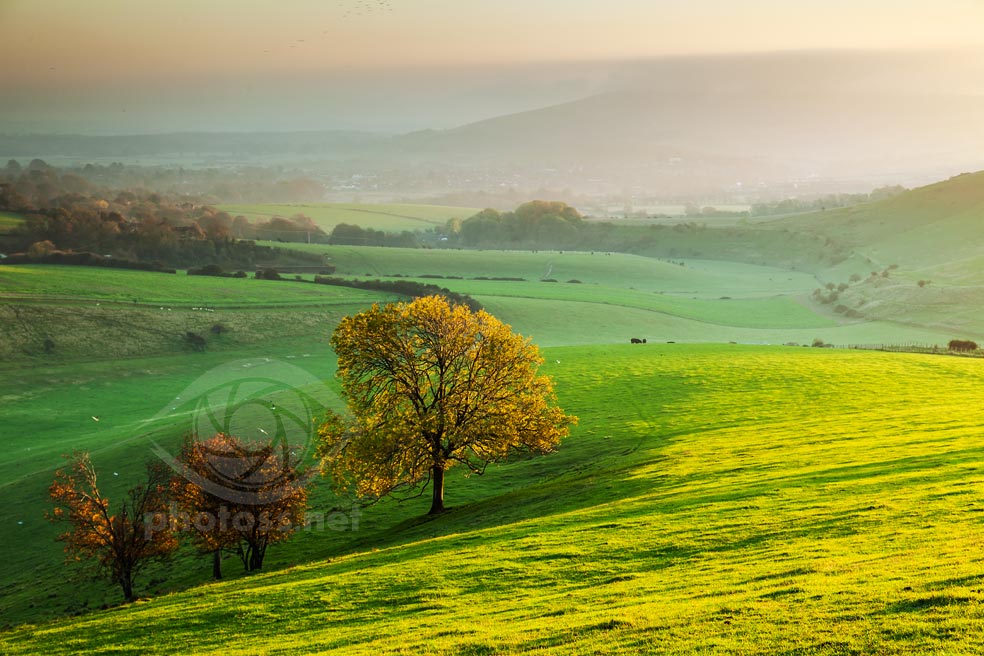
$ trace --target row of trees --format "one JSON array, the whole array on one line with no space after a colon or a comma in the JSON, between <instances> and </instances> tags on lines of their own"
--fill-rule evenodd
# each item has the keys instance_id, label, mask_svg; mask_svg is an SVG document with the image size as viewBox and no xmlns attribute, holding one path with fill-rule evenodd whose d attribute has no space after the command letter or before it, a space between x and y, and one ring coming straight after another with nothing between
<instances>
[{"instance_id":1,"label":"row of trees","mask_svg":"<svg viewBox=\"0 0 984 656\"><path fill-rule=\"evenodd\" d=\"M127 602L134 598L134 577L150 562L166 559L179 547L182 534L201 551L213 555L213 576L221 579L221 555L224 550L238 554L247 572L261 569L268 545L288 539L303 524L307 500L307 477L289 447L270 444L251 444L221 433L206 440L186 439L179 456L167 465L163 462L148 463L144 482L130 489L115 507L100 489L98 475L87 452L73 456L68 467L58 470L48 493L55 505L50 517L54 520L67 522L69 528L57 538L65 543L69 560L94 560L103 576L120 587Z\"/></svg>"},{"instance_id":2,"label":"row of trees","mask_svg":"<svg viewBox=\"0 0 984 656\"><path fill-rule=\"evenodd\" d=\"M578 243L584 218L576 209L562 202L537 200L522 204L511 212L500 212L494 209L486 209L463 221L452 220L448 225L449 241L454 244L483 247L504 245L514 247L568 248Z\"/></svg>"},{"instance_id":3,"label":"row of trees","mask_svg":"<svg viewBox=\"0 0 984 656\"><path fill-rule=\"evenodd\" d=\"M420 237L412 231L403 231L399 233L390 233L370 228L363 228L357 225L344 223L339 223L333 229L327 242L336 245L378 246L412 248L421 247Z\"/></svg>"},{"instance_id":4,"label":"row of trees","mask_svg":"<svg viewBox=\"0 0 984 656\"><path fill-rule=\"evenodd\" d=\"M443 297L431 296L404 303L376 306L340 321L330 341L338 356L338 374L348 406L347 416L329 412L318 430L316 453L337 494L375 500L391 494L414 496L431 489L430 515L445 512L444 473L457 463L478 474L516 452L546 453L553 450L577 420L557 407L551 379L537 374L542 359L536 346L487 313L448 303ZM127 600L134 599L133 578L145 564L173 553L182 534L201 551L212 554L215 577L221 576L220 557L223 550L235 550L247 571L260 569L268 546L287 539L304 522L309 479L293 449L283 444L248 444L221 432L202 442L189 437L168 471L161 462L148 467L146 482L130 490L125 500L114 508L99 489L96 472L87 454L76 455L68 469L59 470L49 491L55 506L52 519L68 521L69 529L60 536L71 559L95 559L109 579L120 586Z\"/></svg>"},{"instance_id":5,"label":"row of trees","mask_svg":"<svg viewBox=\"0 0 984 656\"><path fill-rule=\"evenodd\" d=\"M275 261L283 255L278 250L252 243L254 239L327 242L328 236L308 217L299 214L291 218L274 217L267 221L252 223L242 216L233 217L214 208L185 201L168 200L154 193L139 197L128 191L109 201L103 198L73 194L58 196L47 207L27 211L25 220L7 239L15 250L26 251L34 244L47 241L60 251L89 252L145 262L159 262L178 267L196 264L218 263L230 267L251 267L258 263ZM0 184L0 210L23 211L9 193ZM321 261L316 254L292 254L293 258Z\"/></svg>"},{"instance_id":6,"label":"row of trees","mask_svg":"<svg viewBox=\"0 0 984 656\"><path fill-rule=\"evenodd\" d=\"M100 189L113 190L140 189L167 195L178 195L202 198L207 203L257 203L316 202L322 199L326 186L301 171L284 169L280 167L248 167L231 170L214 168L201 169L180 167L127 165L117 162L106 165L91 163L76 167L54 167L39 158L23 164L11 159L0 170L0 182L17 182L19 193L39 207L45 206L51 193L58 194L57 188L70 184L75 191L88 192ZM51 184L51 176L68 179L59 185Z\"/></svg>"}]
</instances>

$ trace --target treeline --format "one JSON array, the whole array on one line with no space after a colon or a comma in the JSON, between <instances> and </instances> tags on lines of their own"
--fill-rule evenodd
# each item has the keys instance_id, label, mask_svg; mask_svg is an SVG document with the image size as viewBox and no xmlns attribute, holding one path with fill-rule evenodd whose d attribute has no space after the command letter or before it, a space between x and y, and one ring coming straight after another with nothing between
<instances>
[{"instance_id":1,"label":"treeline","mask_svg":"<svg viewBox=\"0 0 984 656\"><path fill-rule=\"evenodd\" d=\"M586 221L575 209L561 202L535 201L521 205L512 213L486 209L460 222L451 219L445 227L446 241L440 243L448 247L533 250L542 249L629 253L668 259L687 258L732 260L756 264L768 264L802 270L811 270L841 261L850 255L850 249L828 238L780 229L751 226L713 226L693 221L669 224L627 225L606 221ZM775 254L783 254L780 260Z\"/></svg>"},{"instance_id":2,"label":"treeline","mask_svg":"<svg viewBox=\"0 0 984 656\"><path fill-rule=\"evenodd\" d=\"M789 198L776 201L754 203L751 207L751 216L769 216L818 211L855 205L862 203L884 200L904 193L908 189L898 185L878 188L869 193L841 194L830 194L815 198L806 199L798 198Z\"/></svg>"},{"instance_id":3,"label":"treeline","mask_svg":"<svg viewBox=\"0 0 984 656\"><path fill-rule=\"evenodd\" d=\"M248 268L258 264L279 262L286 256L298 263L318 264L321 259L319 255L285 251L255 244L252 239L269 239L281 241L327 241L327 235L307 217L299 215L290 218L274 217L268 221L254 224L241 216L233 217L193 198L167 195L141 190L112 191L93 187L74 174L62 172L36 159L25 170L9 164L0 176L0 209L25 215L25 221L5 238L4 249L26 253L37 244L44 252L86 252L118 259L159 263L173 268L214 263L229 267Z\"/></svg>"},{"instance_id":4,"label":"treeline","mask_svg":"<svg viewBox=\"0 0 984 656\"><path fill-rule=\"evenodd\" d=\"M89 252L66 252L54 250L50 242L38 242L29 252L14 254L3 259L2 263L8 265L34 264L77 265L171 273L176 273L175 269L166 267L158 263L143 262L119 258L108 257Z\"/></svg>"},{"instance_id":5,"label":"treeline","mask_svg":"<svg viewBox=\"0 0 984 656\"><path fill-rule=\"evenodd\" d=\"M538 200L524 203L511 212L500 212L494 209L486 209L462 222L452 219L447 226L449 242L474 247L499 247L512 248L519 247L570 248L578 244L581 240L584 223L582 215L574 208L562 202Z\"/></svg>"},{"instance_id":6,"label":"treeline","mask_svg":"<svg viewBox=\"0 0 984 656\"><path fill-rule=\"evenodd\" d=\"M393 293L413 298L417 298L435 295L444 297L452 304L464 305L474 312L483 309L482 305L471 297L436 285L405 280L387 281L377 279L373 280L359 280L334 277L315 276L313 281L317 284L323 284L348 287Z\"/></svg>"},{"instance_id":7,"label":"treeline","mask_svg":"<svg viewBox=\"0 0 984 656\"><path fill-rule=\"evenodd\" d=\"M168 167L160 166L134 166L115 162L107 165L90 163L83 166L60 168L61 174L73 176L76 184L92 189L103 188L112 190L141 189L164 194L202 197L207 203L252 203L315 202L321 200L325 192L325 185L300 171L266 167L249 167L233 169ZM8 179L15 178L26 171L47 166L42 159L34 159L25 165L11 159L0 173Z\"/></svg>"},{"instance_id":8,"label":"treeline","mask_svg":"<svg viewBox=\"0 0 984 656\"><path fill-rule=\"evenodd\" d=\"M417 248L422 245L419 235L413 232L405 231L398 233L390 233L370 228L363 228L357 225L340 223L334 227L327 240L331 245L385 246L390 247Z\"/></svg>"}]
</instances>

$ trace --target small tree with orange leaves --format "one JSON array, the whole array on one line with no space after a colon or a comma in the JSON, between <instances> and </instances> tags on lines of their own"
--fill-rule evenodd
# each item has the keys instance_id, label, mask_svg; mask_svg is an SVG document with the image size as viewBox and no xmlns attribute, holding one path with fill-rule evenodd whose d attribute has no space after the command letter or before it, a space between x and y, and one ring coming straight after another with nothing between
<instances>
[{"instance_id":1,"label":"small tree with orange leaves","mask_svg":"<svg viewBox=\"0 0 984 656\"><path fill-rule=\"evenodd\" d=\"M473 312L464 306L452 306L441 296L428 296L406 303L378 306L341 320L330 341L338 357L338 372L353 420L349 423L331 412L319 431L319 452L325 473L330 474L337 489L353 487L359 496L380 497L401 488L432 489L431 515L444 511L444 471L457 462L481 475L489 463L500 461L515 451L542 453L552 451L577 419L556 406L551 379L537 373L542 360L536 345L484 311Z\"/></svg>"},{"instance_id":2,"label":"small tree with orange leaves","mask_svg":"<svg viewBox=\"0 0 984 656\"><path fill-rule=\"evenodd\" d=\"M201 442L191 436L186 439L178 459L172 464L177 472L171 483L173 497L183 513L177 522L179 529L189 534L199 549L213 554L213 578L221 578L220 553L224 550L235 550L247 572L261 569L267 547L271 544L287 540L296 529L304 525L307 500L307 476L300 469L295 450L285 444L249 443L227 434L219 433Z\"/></svg>"},{"instance_id":3,"label":"small tree with orange leaves","mask_svg":"<svg viewBox=\"0 0 984 656\"><path fill-rule=\"evenodd\" d=\"M98 489L96 472L87 453L76 453L70 460L68 469L59 469L48 492L56 507L48 517L54 521L67 521L72 527L57 538L64 543L69 560L95 559L102 573L111 581L120 586L127 602L134 600L133 579L143 566L151 560L164 558L177 548L178 544L167 519L167 500L169 473L161 463L148 464L146 482L129 490L124 501L112 513L110 501Z\"/></svg>"}]
</instances>

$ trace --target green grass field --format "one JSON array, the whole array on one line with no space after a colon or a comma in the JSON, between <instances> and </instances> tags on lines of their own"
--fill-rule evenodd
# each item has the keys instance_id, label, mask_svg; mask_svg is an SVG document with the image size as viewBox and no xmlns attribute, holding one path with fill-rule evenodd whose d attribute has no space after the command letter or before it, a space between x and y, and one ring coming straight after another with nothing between
<instances>
[{"instance_id":1,"label":"green grass field","mask_svg":"<svg viewBox=\"0 0 984 656\"><path fill-rule=\"evenodd\" d=\"M795 271L786 247L822 233L810 221L826 220L835 232L848 211L798 218L800 234L783 224L735 262L691 254L670 261L620 254L297 246L327 255L342 276L414 278L474 295L490 312L540 344L563 407L582 421L556 454L497 465L483 477L448 476L446 516L426 520L427 500L363 507L357 531L306 531L270 550L263 573L245 576L234 557L225 561L226 582L210 583L208 559L185 549L168 568L153 567L136 583L143 600L121 608L117 590L63 565L55 527L45 521L47 487L63 452L90 450L107 489L118 495L156 448L173 449L182 432L214 429L223 416L235 433L256 439L277 422L267 409L307 398L306 420L290 425L303 442L313 416L340 403L328 337L340 317L394 296L321 285L51 266L0 267L0 403L7 456L0 465L0 522L8 547L0 564L0 653L292 653L336 650L342 653L618 653L837 654L980 653L984 647L984 605L979 488L984 458L980 359L752 345L757 344L944 342L981 334L978 255L934 259L915 250L888 278L854 284L841 298L866 316L850 320L809 299L815 287L882 264L895 228L843 225L856 254L829 267ZM390 206L377 220L445 221ZM322 484L313 491L312 511L327 511L339 503ZM187 330L209 337L205 353L192 352L182 340ZM899 224L927 243L931 235L911 216ZM922 191L901 211L936 204L929 192ZM727 255L732 247L724 238L705 252ZM479 276L524 278L525 282L473 280ZM313 213L294 205L281 214ZM932 285L915 284L932 272Z\"/></svg>"},{"instance_id":2,"label":"green grass field","mask_svg":"<svg viewBox=\"0 0 984 656\"><path fill-rule=\"evenodd\" d=\"M148 599L126 607L7 630L0 638L5 653L168 653L285 653L336 650L340 653L640 653L977 653L984 647L980 503L978 496L984 452L978 438L984 422L967 408L979 406L984 375L976 361L942 357L736 346L627 346L550 348L545 371L555 377L562 405L582 418L580 425L555 455L501 465L481 478L451 478L446 493L452 512L431 521L418 520L427 503L389 504L364 509L358 532L309 533L279 551L282 564L292 549L300 557L292 567Z\"/></svg>"},{"instance_id":3,"label":"green grass field","mask_svg":"<svg viewBox=\"0 0 984 656\"><path fill-rule=\"evenodd\" d=\"M432 275L475 277L517 277L532 281L549 278L564 282L572 279L614 287L716 298L726 294L736 297L806 292L817 286L817 280L810 274L777 268L733 262L688 259L685 266L653 258L627 254L544 251L492 251L385 248L291 244L291 248L325 255L337 269L339 275L382 276L397 274L409 276Z\"/></svg>"},{"instance_id":4,"label":"green grass field","mask_svg":"<svg viewBox=\"0 0 984 656\"><path fill-rule=\"evenodd\" d=\"M23 222L23 217L18 214L0 211L0 233L8 232Z\"/></svg>"},{"instance_id":5,"label":"green grass field","mask_svg":"<svg viewBox=\"0 0 984 656\"><path fill-rule=\"evenodd\" d=\"M405 230L419 230L445 225L450 218L466 219L477 213L480 209L443 206L407 204L375 204L325 203L321 204L252 205L221 205L217 207L233 216L242 215L254 222L268 220L274 216L290 217L296 214L303 214L309 217L320 227L327 232L341 222L389 232L397 232Z\"/></svg>"},{"instance_id":6,"label":"green grass field","mask_svg":"<svg viewBox=\"0 0 984 656\"><path fill-rule=\"evenodd\" d=\"M262 307L328 305L340 302L348 303L368 301L379 296L371 292L321 285L292 284L288 282L203 276L188 276L183 272L172 274L75 266L29 265L0 267L0 300L84 301L148 305L227 307Z\"/></svg>"}]
</instances>

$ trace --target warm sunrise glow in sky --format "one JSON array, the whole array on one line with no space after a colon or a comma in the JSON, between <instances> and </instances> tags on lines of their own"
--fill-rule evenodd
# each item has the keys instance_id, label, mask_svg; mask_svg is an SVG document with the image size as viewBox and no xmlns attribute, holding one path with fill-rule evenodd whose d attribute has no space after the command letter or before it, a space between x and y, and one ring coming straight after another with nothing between
<instances>
[{"instance_id":1,"label":"warm sunrise glow in sky","mask_svg":"<svg viewBox=\"0 0 984 656\"><path fill-rule=\"evenodd\" d=\"M984 0L284 0L276 3L253 0L0 0L0 80L20 113L45 111L38 102L91 102L102 93L164 93L203 84L231 95L279 76L355 75L410 68L455 67L483 64L635 58L683 54L815 49L904 49L978 47L984 44ZM11 115L0 110L0 132Z\"/></svg>"},{"instance_id":2,"label":"warm sunrise glow in sky","mask_svg":"<svg viewBox=\"0 0 984 656\"><path fill-rule=\"evenodd\" d=\"M260 3L255 0L171 0L167 3L126 0L0 0L0 63L3 78L44 83L38 76L56 77L60 81L97 81L117 76L225 74L240 76L262 71L400 67L418 65L637 57L669 54L823 48L923 48L984 44L984 2L977 0L296 0Z\"/></svg>"}]
</instances>

